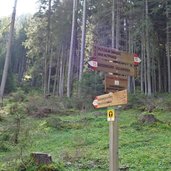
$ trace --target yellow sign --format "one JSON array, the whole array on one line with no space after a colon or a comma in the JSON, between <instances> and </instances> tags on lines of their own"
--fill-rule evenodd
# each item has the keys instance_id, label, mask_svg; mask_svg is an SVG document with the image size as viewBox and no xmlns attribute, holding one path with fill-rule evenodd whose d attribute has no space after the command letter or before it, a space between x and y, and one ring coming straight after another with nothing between
<instances>
[{"instance_id":1,"label":"yellow sign","mask_svg":"<svg viewBox=\"0 0 171 171\"><path fill-rule=\"evenodd\" d=\"M115 111L113 109L109 109L108 111L107 109L107 120L110 121L114 121L115 119Z\"/></svg>"}]
</instances>

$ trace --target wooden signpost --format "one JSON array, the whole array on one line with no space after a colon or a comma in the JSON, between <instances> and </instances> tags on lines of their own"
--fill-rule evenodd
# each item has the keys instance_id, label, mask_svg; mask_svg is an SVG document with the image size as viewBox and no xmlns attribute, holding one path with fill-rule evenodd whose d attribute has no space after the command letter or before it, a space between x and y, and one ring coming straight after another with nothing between
<instances>
[{"instance_id":1,"label":"wooden signpost","mask_svg":"<svg viewBox=\"0 0 171 171\"><path fill-rule=\"evenodd\" d=\"M115 110L111 107L120 105L127 104L127 94L128 76L133 76L135 75L134 66L141 62L140 58L136 55L125 52L122 52L112 48L103 47L103 46L94 45L93 56L93 57L88 63L93 70L101 71L106 73L104 82L105 88L105 92L108 93L103 95L97 96L93 102L93 106L96 108L103 108L108 107L107 114L107 119L109 122L109 171L119 171L118 156L118 116Z\"/></svg>"},{"instance_id":2,"label":"wooden signpost","mask_svg":"<svg viewBox=\"0 0 171 171\"><path fill-rule=\"evenodd\" d=\"M115 106L126 104L127 104L127 90L122 90L124 91L119 91L114 93L110 93L98 96L97 96L93 102L93 106L96 108L101 108L108 107L107 114L107 119L109 122L109 170L112 171L117 171L119 170L118 159L118 116L115 110L110 107Z\"/></svg>"}]
</instances>

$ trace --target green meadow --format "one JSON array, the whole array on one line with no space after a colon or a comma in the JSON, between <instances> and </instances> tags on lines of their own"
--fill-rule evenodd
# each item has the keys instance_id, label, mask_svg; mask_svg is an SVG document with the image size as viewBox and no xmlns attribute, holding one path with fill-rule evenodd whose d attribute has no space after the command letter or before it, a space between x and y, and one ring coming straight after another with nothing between
<instances>
[{"instance_id":1,"label":"green meadow","mask_svg":"<svg viewBox=\"0 0 171 171\"><path fill-rule=\"evenodd\" d=\"M107 171L109 166L109 122L107 121L106 110L95 110L88 113L76 111L72 111L71 114L55 114L42 118L38 118L27 116L21 122L22 134L17 145L13 145L6 141L4 135L1 134L1 139L0 154L0 162L1 170L9 169L10 170L17 170L23 161L29 158L29 155L33 152L43 152L48 153L51 155L54 162L61 166L59 170L74 171ZM154 116L160 121L152 124L139 123L138 119L141 114L140 110L130 109L126 110L122 109L118 111L119 119L119 163L121 170L138 171L171 171L171 112L159 111L153 112ZM6 124L5 118L1 120L2 125ZM26 170L35 170L30 168Z\"/></svg>"}]
</instances>

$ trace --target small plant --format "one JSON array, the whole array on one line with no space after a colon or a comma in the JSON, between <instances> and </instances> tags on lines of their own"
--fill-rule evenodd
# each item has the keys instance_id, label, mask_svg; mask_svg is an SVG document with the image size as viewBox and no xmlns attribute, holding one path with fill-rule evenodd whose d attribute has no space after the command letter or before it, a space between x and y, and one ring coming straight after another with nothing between
<instances>
[{"instance_id":1,"label":"small plant","mask_svg":"<svg viewBox=\"0 0 171 171\"><path fill-rule=\"evenodd\" d=\"M13 93L11 93L9 100L12 102L23 102L26 98L26 96L23 90L19 89L19 90Z\"/></svg>"},{"instance_id":2,"label":"small plant","mask_svg":"<svg viewBox=\"0 0 171 171\"><path fill-rule=\"evenodd\" d=\"M33 161L29 160L28 161L22 162L18 168L18 171L65 171L64 168L63 164L61 163L54 163L46 165L36 165Z\"/></svg>"},{"instance_id":3,"label":"small plant","mask_svg":"<svg viewBox=\"0 0 171 171\"><path fill-rule=\"evenodd\" d=\"M0 142L0 152L6 152L10 151L10 150L8 146L5 142L1 141Z\"/></svg>"}]
</instances>

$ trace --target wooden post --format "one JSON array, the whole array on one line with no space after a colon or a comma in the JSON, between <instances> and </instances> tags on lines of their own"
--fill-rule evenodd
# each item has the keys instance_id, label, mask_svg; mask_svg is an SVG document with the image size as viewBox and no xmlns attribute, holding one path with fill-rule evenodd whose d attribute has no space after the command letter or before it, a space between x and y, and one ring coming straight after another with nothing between
<instances>
[{"instance_id":1,"label":"wooden post","mask_svg":"<svg viewBox=\"0 0 171 171\"><path fill-rule=\"evenodd\" d=\"M119 171L118 164L119 166L118 161L118 115L115 110L115 117L114 121L109 121L109 171Z\"/></svg>"}]
</instances>

